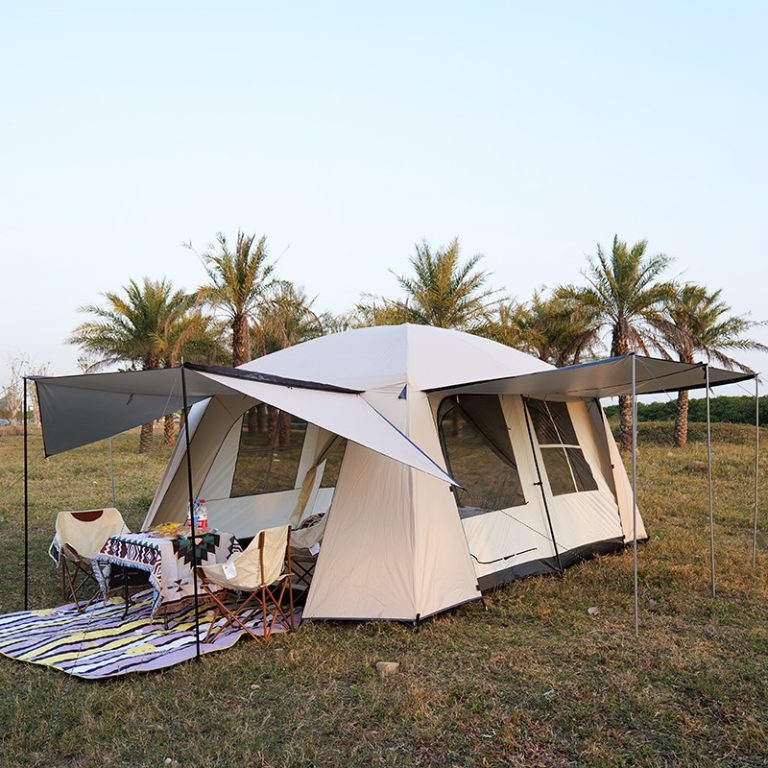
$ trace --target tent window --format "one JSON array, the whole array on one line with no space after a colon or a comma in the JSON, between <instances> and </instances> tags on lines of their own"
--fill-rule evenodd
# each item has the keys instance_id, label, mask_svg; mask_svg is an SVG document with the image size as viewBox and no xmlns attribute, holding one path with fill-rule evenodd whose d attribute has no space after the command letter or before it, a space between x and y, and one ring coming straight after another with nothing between
<instances>
[{"instance_id":1,"label":"tent window","mask_svg":"<svg viewBox=\"0 0 768 768\"><path fill-rule=\"evenodd\" d=\"M438 415L439 434L449 472L463 487L454 489L459 508L490 511L520 506L526 503L515 458L498 396L494 395L461 395L447 398L440 404Z\"/></svg>"},{"instance_id":2,"label":"tent window","mask_svg":"<svg viewBox=\"0 0 768 768\"><path fill-rule=\"evenodd\" d=\"M347 444L347 439L337 436L325 459L325 465L320 485L321 488L335 488L338 480L339 473Z\"/></svg>"},{"instance_id":3,"label":"tent window","mask_svg":"<svg viewBox=\"0 0 768 768\"><path fill-rule=\"evenodd\" d=\"M598 488L591 470L579 445L566 403L545 401L525 398L525 400L541 450L545 467L553 495L560 495L578 492L598 490Z\"/></svg>"},{"instance_id":4,"label":"tent window","mask_svg":"<svg viewBox=\"0 0 768 768\"><path fill-rule=\"evenodd\" d=\"M230 496L239 497L256 495L294 489L306 430L306 422L293 419L289 413L269 407L261 424L252 419L249 431L248 412L243 416L239 448Z\"/></svg>"}]
</instances>

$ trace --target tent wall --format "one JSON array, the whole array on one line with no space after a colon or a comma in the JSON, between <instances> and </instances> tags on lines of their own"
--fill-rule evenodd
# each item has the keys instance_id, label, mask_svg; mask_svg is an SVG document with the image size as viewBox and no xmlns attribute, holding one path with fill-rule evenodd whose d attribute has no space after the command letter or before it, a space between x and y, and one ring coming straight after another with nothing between
<instances>
[{"instance_id":1,"label":"tent wall","mask_svg":"<svg viewBox=\"0 0 768 768\"><path fill-rule=\"evenodd\" d=\"M240 395L214 397L209 401L191 437L190 444L192 463L193 491L195 496L199 496L204 480L233 424L239 420L252 401ZM163 523L183 521L188 513L188 491L186 462L182 460L186 455L185 441L181 438L177 443L168 471L157 491L144 522L144 528Z\"/></svg>"},{"instance_id":2,"label":"tent wall","mask_svg":"<svg viewBox=\"0 0 768 768\"><path fill-rule=\"evenodd\" d=\"M615 491L621 521L621 525L625 542L630 544L633 540L633 506L632 487L624 463L617 445L614 439L607 420L603 414L603 426L607 444L610 452ZM641 541L647 539L647 535L641 515L638 509L637 514L637 539Z\"/></svg>"},{"instance_id":3,"label":"tent wall","mask_svg":"<svg viewBox=\"0 0 768 768\"><path fill-rule=\"evenodd\" d=\"M210 525L232 532L239 537L252 537L261 530L270 527L287 524L299 498L300 488L291 490L236 498L206 501L209 513L209 521ZM304 517L314 514L325 512L329 509L334 492L334 488L319 488L321 478L319 474L313 486L313 492Z\"/></svg>"},{"instance_id":4,"label":"tent wall","mask_svg":"<svg viewBox=\"0 0 768 768\"><path fill-rule=\"evenodd\" d=\"M582 557L590 552L590 547L595 546L595 551L602 551L623 546L623 532L616 498L602 474L596 439L584 401L566 402L567 408L578 442L598 489L558 495L553 494L550 478L545 471L544 457L534 430L533 435L534 448L542 473L542 478L556 543L562 560L570 560L572 556Z\"/></svg>"},{"instance_id":5,"label":"tent wall","mask_svg":"<svg viewBox=\"0 0 768 768\"><path fill-rule=\"evenodd\" d=\"M530 562L546 561L554 556L554 549L548 525L526 429L521 398L514 396L502 396L501 405L525 499L525 504L507 509L490 511L485 513L464 518L462 522L475 572L483 589L502 583L508 574L511 578L518 568ZM433 408L438 405L433 398Z\"/></svg>"},{"instance_id":6,"label":"tent wall","mask_svg":"<svg viewBox=\"0 0 768 768\"><path fill-rule=\"evenodd\" d=\"M408 468L410 476L410 504L413 510L414 530L414 544L413 561L415 601L418 615L424 617L479 597L480 593L462 524L456 512L456 504L450 487L436 479ZM432 456L441 456L440 444L428 397L423 392L413 391L408 394L408 434Z\"/></svg>"},{"instance_id":7,"label":"tent wall","mask_svg":"<svg viewBox=\"0 0 768 768\"><path fill-rule=\"evenodd\" d=\"M237 403L227 403L225 399L217 397L212 399L200 418L191 443L191 454L193 458L193 484L195 495L206 499L210 525L235 533L238 537L250 537L265 528L287 523L295 509L307 471L314 465L318 453L326 443L331 433L314 425L308 425L300 459L298 474L293 489L244 497L230 497L233 479L239 450L243 416L252 403L239 398ZM165 479L161 485L144 527L158 523L184 520L187 513L187 482L184 441L179 441ZM333 494L333 488L320 488L324 464L320 464L301 518L328 511Z\"/></svg>"},{"instance_id":8,"label":"tent wall","mask_svg":"<svg viewBox=\"0 0 768 768\"><path fill-rule=\"evenodd\" d=\"M314 575L304 610L306 618L345 619L388 619L413 620L418 612L414 591L413 569L414 535L409 468L350 441L347 446Z\"/></svg>"},{"instance_id":9,"label":"tent wall","mask_svg":"<svg viewBox=\"0 0 768 768\"><path fill-rule=\"evenodd\" d=\"M533 429L529 437L523 398L517 395L501 395L501 404L525 497L525 505L465 516L462 522L474 568L481 588L488 589L514 578L551 571L558 566L547 514L548 509L560 562L564 565L595 553L613 550L623 545L624 537L614 486L616 481L610 466L610 448L606 443L604 429L597 432L583 400L568 403L567 408L581 449L598 486L597 490L555 496L552 492L541 452ZM433 413L435 417L443 394L435 393L429 397ZM545 508L530 439L534 442L535 456L542 478L546 504Z\"/></svg>"},{"instance_id":10,"label":"tent wall","mask_svg":"<svg viewBox=\"0 0 768 768\"><path fill-rule=\"evenodd\" d=\"M180 466L186 455L185 429L190 429L191 439L194 439L194 435L211 400L206 400L192 406L189 410L187 424L181 428L169 462L156 491L142 526L142 531L151 527L157 510Z\"/></svg>"}]
</instances>

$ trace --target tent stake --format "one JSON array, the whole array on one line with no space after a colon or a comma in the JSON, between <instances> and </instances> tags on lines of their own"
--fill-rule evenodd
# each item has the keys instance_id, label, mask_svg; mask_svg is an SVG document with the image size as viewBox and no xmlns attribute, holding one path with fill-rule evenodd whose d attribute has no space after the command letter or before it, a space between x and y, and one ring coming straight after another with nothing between
<instances>
[{"instance_id":1,"label":"tent stake","mask_svg":"<svg viewBox=\"0 0 768 768\"><path fill-rule=\"evenodd\" d=\"M191 540L192 548L192 560L195 618L196 661L201 660L199 629L199 599L198 595L197 556L195 529L194 502L190 445L187 395L184 363L182 361L181 374L183 405L185 416L185 433L187 473L189 501Z\"/></svg>"},{"instance_id":2,"label":"tent stake","mask_svg":"<svg viewBox=\"0 0 768 768\"><path fill-rule=\"evenodd\" d=\"M711 588L712 596L716 596L715 553L715 541L714 524L713 501L712 466L711 425L710 402L710 389L709 366L708 363L705 367L706 399L707 431L707 458L708 480L709 513L710 535L710 554Z\"/></svg>"},{"instance_id":3,"label":"tent stake","mask_svg":"<svg viewBox=\"0 0 768 768\"><path fill-rule=\"evenodd\" d=\"M755 375L755 425L756 429L755 438L755 489L754 493L755 497L754 508L753 535L752 568L756 567L757 536L758 532L759 498L759 451L760 429L759 394L759 380L757 375Z\"/></svg>"},{"instance_id":4,"label":"tent stake","mask_svg":"<svg viewBox=\"0 0 768 768\"><path fill-rule=\"evenodd\" d=\"M28 416L27 412L28 406L28 380L26 375L23 380L23 423L24 445L23 449L24 469L24 610L28 610L29 564L29 531L28 508Z\"/></svg>"},{"instance_id":5,"label":"tent stake","mask_svg":"<svg viewBox=\"0 0 768 768\"><path fill-rule=\"evenodd\" d=\"M632 385L631 389L632 403L632 460L631 464L632 478L632 489L633 511L632 523L633 535L633 587L634 621L635 634L639 636L639 602L638 579L638 551L637 528L637 492L636 488L637 466L637 429L636 356L633 352L631 369L632 375Z\"/></svg>"}]
</instances>

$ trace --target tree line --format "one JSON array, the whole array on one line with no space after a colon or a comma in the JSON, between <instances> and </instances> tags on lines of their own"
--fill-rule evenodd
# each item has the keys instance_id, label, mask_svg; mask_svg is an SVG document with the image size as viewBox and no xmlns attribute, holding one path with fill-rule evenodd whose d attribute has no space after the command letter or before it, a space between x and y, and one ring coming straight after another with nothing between
<instances>
[{"instance_id":1,"label":"tree line","mask_svg":"<svg viewBox=\"0 0 768 768\"><path fill-rule=\"evenodd\" d=\"M754 396L722 396L710 398L710 418L713 423L755 424L756 408ZM671 421L675 419L677 411L677 403L671 400L666 402L639 403L637 408L638 422L649 421ZM706 422L706 402L703 397L690 401L689 412L690 420L694 422ZM768 397L762 395L759 399L759 418L760 424L768 424ZM604 409L607 416L611 418L618 414L618 406L611 405Z\"/></svg>"},{"instance_id":2,"label":"tree line","mask_svg":"<svg viewBox=\"0 0 768 768\"><path fill-rule=\"evenodd\" d=\"M314 300L300 286L279 277L265 238L238 231L233 244L221 232L202 254L187 245L202 261L209 282L190 293L175 288L168 279L131 281L119 292L104 293L105 302L79 308L91 317L77 327L67 341L81 347L80 367L85 372L116 364L129 369L149 369L177 365L182 360L239 366L255 358L325 334L358 327L409 322L475 333L526 352L559 367L606 355L617 356L635 351L690 363L703 360L746 371L750 369L731 354L746 350L768 351L767 347L747 335L757 323L745 316L734 314L717 289L713 291L693 282L679 283L666 276L672 260L663 254L649 255L645 239L630 246L615 236L608 252L598 244L595 256L587 256L582 284L564 284L538 290L523 302L492 286L490 273L481 268L481 253L463 259L458 237L443 247L434 248L426 241L417 244L406 274L395 274L400 294L392 297L363 294L352 309L339 315L314 311ZM682 446L687 442L689 402L687 392L679 393L676 405L675 445ZM631 400L624 396L619 402L621 447L628 448L631 438ZM266 410L256 408L249 417L249 430L265 429ZM152 425L144 425L139 448L147 452L151 445ZM165 440L174 441L173 416L165 419Z\"/></svg>"}]
</instances>

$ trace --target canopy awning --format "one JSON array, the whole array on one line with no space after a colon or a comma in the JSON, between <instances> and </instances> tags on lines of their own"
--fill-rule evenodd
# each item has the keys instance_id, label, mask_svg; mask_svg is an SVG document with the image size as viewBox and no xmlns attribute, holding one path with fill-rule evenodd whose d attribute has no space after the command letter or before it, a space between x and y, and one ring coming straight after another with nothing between
<instances>
[{"instance_id":1,"label":"canopy awning","mask_svg":"<svg viewBox=\"0 0 768 768\"><path fill-rule=\"evenodd\" d=\"M450 394L517 394L538 397L585 398L600 398L632 394L632 354L598 361L516 376L483 381L460 386L434 389L429 391ZM705 387L706 367L704 363L690 364L638 355L634 355L636 362L636 391L638 395L671 392L701 388ZM756 374L752 372L737 372L709 366L710 387L734 383L753 378Z\"/></svg>"},{"instance_id":2,"label":"canopy awning","mask_svg":"<svg viewBox=\"0 0 768 768\"><path fill-rule=\"evenodd\" d=\"M188 406L211 397L243 397L244 406L264 402L407 465L450 483L456 484L443 468L356 392L337 387L226 368L186 365L185 372ZM56 377L35 377L39 398L45 453L49 456L111 436L182 409L183 405L181 367L155 370Z\"/></svg>"}]
</instances>

